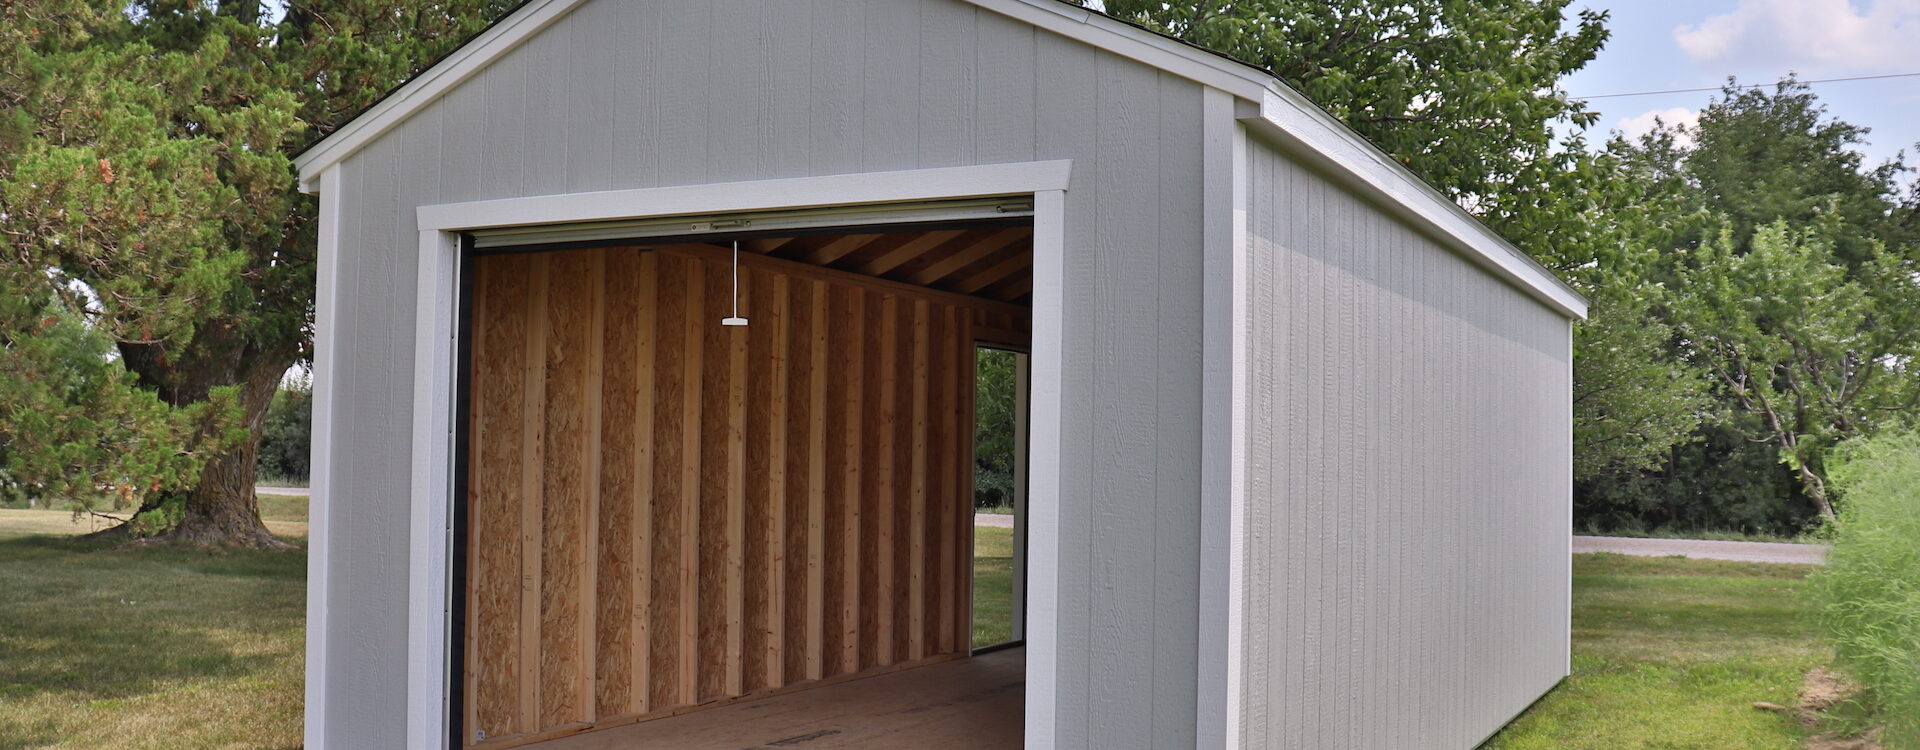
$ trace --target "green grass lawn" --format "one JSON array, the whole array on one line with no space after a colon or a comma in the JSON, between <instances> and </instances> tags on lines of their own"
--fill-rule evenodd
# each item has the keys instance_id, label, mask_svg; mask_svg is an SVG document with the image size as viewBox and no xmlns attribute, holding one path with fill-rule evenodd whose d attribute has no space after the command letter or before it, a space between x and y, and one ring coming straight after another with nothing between
<instances>
[{"instance_id":1,"label":"green grass lawn","mask_svg":"<svg viewBox=\"0 0 1920 750\"><path fill-rule=\"evenodd\" d=\"M175 550L98 551L66 538L89 530L63 511L0 511L0 748L291 748L300 745L305 561L301 552L212 554ZM1829 659L1802 604L1806 567L1583 554L1575 558L1574 675L1486 746L1499 749L1796 748L1804 733L1779 715L1754 710L1753 701L1792 704L1803 672ZM983 527L976 532L975 645L1007 639L1011 581L1011 532ZM295 498L262 498L263 513L279 534L304 534L305 502Z\"/></svg>"},{"instance_id":2,"label":"green grass lawn","mask_svg":"<svg viewBox=\"0 0 1920 750\"><path fill-rule=\"evenodd\" d=\"M71 513L52 511L0 510L0 748L291 748L300 746L304 668L305 556L303 552L215 554L166 549L103 551L79 545L68 537L89 531L90 522L73 523ZM304 533L304 523L275 522L272 527Z\"/></svg>"},{"instance_id":3,"label":"green grass lawn","mask_svg":"<svg viewBox=\"0 0 1920 750\"><path fill-rule=\"evenodd\" d=\"M1806 733L1778 714L1755 710L1755 700L1792 705L1805 672L1831 658L1807 609L1804 578L1814 567L1674 558L1644 558L1603 554L1574 556L1572 676L1484 747L1503 750L1576 749L1632 750L1636 748L1749 750L1799 747Z\"/></svg>"},{"instance_id":4,"label":"green grass lawn","mask_svg":"<svg viewBox=\"0 0 1920 750\"><path fill-rule=\"evenodd\" d=\"M972 643L975 648L1003 643L1010 639L1012 564L1012 529L1006 529L975 526L975 570L973 584L974 621L972 631Z\"/></svg>"}]
</instances>

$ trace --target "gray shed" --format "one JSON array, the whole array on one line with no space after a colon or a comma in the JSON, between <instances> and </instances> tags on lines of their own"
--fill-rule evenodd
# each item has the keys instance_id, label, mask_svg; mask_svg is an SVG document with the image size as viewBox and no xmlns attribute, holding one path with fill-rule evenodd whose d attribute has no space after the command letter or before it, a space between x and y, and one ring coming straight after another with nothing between
<instances>
[{"instance_id":1,"label":"gray shed","mask_svg":"<svg viewBox=\"0 0 1920 750\"><path fill-rule=\"evenodd\" d=\"M598 747L1468 748L1488 737L1569 672L1570 324L1585 313L1581 297L1395 162L1266 73L1057 0L532 0L297 158L303 186L320 197L307 717L307 748ZM1021 352L1010 648L981 652L971 636L976 348Z\"/></svg>"}]
</instances>

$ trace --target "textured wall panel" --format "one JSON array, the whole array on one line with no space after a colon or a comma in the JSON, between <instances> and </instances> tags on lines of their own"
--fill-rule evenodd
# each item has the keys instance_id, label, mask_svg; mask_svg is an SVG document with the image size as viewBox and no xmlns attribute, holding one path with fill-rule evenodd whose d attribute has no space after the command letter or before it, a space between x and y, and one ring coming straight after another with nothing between
<instances>
[{"instance_id":1,"label":"textured wall panel","mask_svg":"<svg viewBox=\"0 0 1920 750\"><path fill-rule=\"evenodd\" d=\"M1251 748L1470 748L1559 681L1567 669L1570 442L1569 327L1563 318L1262 142L1250 147L1249 441L1243 744Z\"/></svg>"}]
</instances>

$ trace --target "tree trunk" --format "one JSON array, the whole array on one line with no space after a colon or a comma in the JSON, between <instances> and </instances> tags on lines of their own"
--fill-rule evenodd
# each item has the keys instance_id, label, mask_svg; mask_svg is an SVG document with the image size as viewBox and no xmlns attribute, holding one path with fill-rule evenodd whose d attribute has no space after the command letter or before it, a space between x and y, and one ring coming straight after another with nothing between
<instances>
[{"instance_id":1,"label":"tree trunk","mask_svg":"<svg viewBox=\"0 0 1920 750\"><path fill-rule=\"evenodd\" d=\"M1823 478L1808 468L1804 460L1796 462L1796 468L1803 487L1809 498L1815 505L1821 518L1828 522L1835 521L1837 517L1826 491Z\"/></svg>"},{"instance_id":2,"label":"tree trunk","mask_svg":"<svg viewBox=\"0 0 1920 750\"><path fill-rule=\"evenodd\" d=\"M234 449L210 460L202 471L197 485L185 493L182 518L179 524L161 538L200 546L235 546L265 549L287 549L293 546L272 537L260 517L255 485L261 429L267 411L285 368L259 367L249 374L241 393L249 436Z\"/></svg>"},{"instance_id":3,"label":"tree trunk","mask_svg":"<svg viewBox=\"0 0 1920 750\"><path fill-rule=\"evenodd\" d=\"M203 333L184 362L158 346L121 346L124 363L145 382L156 387L162 399L178 407L205 400L214 388L236 384L248 436L232 449L208 459L194 487L151 493L128 523L87 536L103 541L136 539L135 531L163 507L177 503L181 513L177 524L143 540L156 543L173 542L202 547L236 547L260 549L290 549L295 547L272 536L260 518L255 486L261 428L283 375L294 360L296 348L284 347L271 352L239 337L224 338L219 334L235 329L216 325L213 331Z\"/></svg>"}]
</instances>

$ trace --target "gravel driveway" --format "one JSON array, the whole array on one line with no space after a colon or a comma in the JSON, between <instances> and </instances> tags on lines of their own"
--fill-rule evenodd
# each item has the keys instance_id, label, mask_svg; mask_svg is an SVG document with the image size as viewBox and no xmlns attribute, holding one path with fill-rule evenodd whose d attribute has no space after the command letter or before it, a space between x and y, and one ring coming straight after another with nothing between
<instances>
[{"instance_id":1,"label":"gravel driveway","mask_svg":"<svg viewBox=\"0 0 1920 750\"><path fill-rule=\"evenodd\" d=\"M1696 558L1773 563L1823 564L1828 549L1826 545L1699 540L1631 538L1575 535L1572 540L1572 552L1577 553L1608 552L1641 556L1682 556Z\"/></svg>"}]
</instances>

